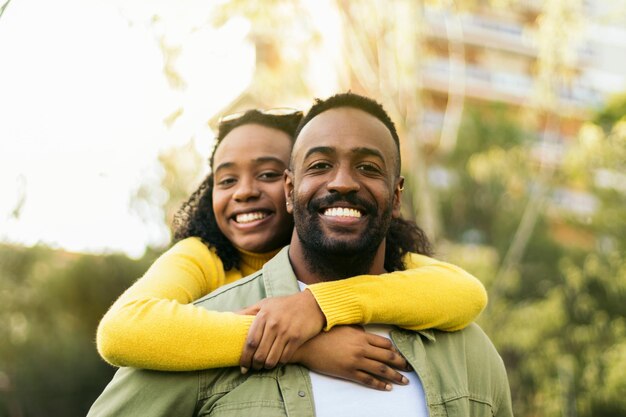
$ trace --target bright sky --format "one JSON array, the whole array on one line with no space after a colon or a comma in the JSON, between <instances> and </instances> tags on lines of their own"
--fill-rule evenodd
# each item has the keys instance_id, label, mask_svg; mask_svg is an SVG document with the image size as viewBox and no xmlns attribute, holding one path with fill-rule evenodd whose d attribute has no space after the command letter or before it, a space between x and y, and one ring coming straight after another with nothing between
<instances>
[{"instance_id":1,"label":"bright sky","mask_svg":"<svg viewBox=\"0 0 626 417\"><path fill-rule=\"evenodd\" d=\"M0 22L0 241L30 245L40 242L74 251L123 251L139 257L147 243L167 243L168 236L164 226L144 223L128 209L132 193L146 177L158 175L156 160L158 152L165 147L181 144L193 137L206 148L200 151L208 155L212 133L205 124L206 120L241 92L250 79L253 71L254 50L244 41L248 28L244 21L231 23L219 29L205 25L211 2L198 1L157 2L153 1L60 0L16 0L9 4ZM170 44L184 45L176 64L188 87L179 93L170 88L162 71L163 65L158 39L163 33ZM186 110L172 129L167 129L162 120L181 106ZM150 20L155 13L167 17L153 25ZM21 204L19 219L11 214Z\"/></svg>"}]
</instances>

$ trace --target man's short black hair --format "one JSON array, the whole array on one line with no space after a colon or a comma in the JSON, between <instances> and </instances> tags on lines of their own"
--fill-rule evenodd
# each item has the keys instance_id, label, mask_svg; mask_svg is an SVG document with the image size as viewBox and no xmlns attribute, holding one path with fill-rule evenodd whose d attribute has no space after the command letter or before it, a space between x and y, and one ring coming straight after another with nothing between
<instances>
[{"instance_id":1,"label":"man's short black hair","mask_svg":"<svg viewBox=\"0 0 626 417\"><path fill-rule=\"evenodd\" d=\"M296 129L295 134L296 141L302 129L316 116L328 110L336 108L347 107L361 110L373 116L382 122L388 129L396 145L397 153L396 166L396 174L399 175L401 167L400 146L400 140L395 125L382 105L373 99L350 92L335 94L324 100L320 99L316 99L314 104L302 119Z\"/></svg>"}]
</instances>

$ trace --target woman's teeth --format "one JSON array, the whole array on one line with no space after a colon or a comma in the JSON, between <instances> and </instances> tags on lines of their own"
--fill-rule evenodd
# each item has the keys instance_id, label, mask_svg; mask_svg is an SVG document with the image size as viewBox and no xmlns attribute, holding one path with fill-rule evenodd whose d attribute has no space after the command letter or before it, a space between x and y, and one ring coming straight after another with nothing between
<instances>
[{"instance_id":1,"label":"woman's teeth","mask_svg":"<svg viewBox=\"0 0 626 417\"><path fill-rule=\"evenodd\" d=\"M262 219L266 217L267 217L267 213L259 212L253 212L251 213L245 213L236 215L235 220L238 223L247 223Z\"/></svg>"}]
</instances>

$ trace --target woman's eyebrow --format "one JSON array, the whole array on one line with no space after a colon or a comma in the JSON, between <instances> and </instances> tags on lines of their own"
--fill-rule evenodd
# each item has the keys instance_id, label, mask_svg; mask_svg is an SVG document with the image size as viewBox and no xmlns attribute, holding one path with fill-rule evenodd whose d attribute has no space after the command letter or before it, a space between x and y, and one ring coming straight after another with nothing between
<instances>
[{"instance_id":1,"label":"woman's eyebrow","mask_svg":"<svg viewBox=\"0 0 626 417\"><path fill-rule=\"evenodd\" d=\"M262 156L251 160L255 164L261 164L265 163L272 162L279 164L286 167L287 165L282 159L277 157L271 156ZM233 162L223 162L216 167L214 171L216 173L222 169L231 168L237 165Z\"/></svg>"},{"instance_id":2,"label":"woman's eyebrow","mask_svg":"<svg viewBox=\"0 0 626 417\"><path fill-rule=\"evenodd\" d=\"M232 162L225 162L220 164L214 169L214 173L216 173L221 170L224 169L229 168L236 165Z\"/></svg>"},{"instance_id":3,"label":"woman's eyebrow","mask_svg":"<svg viewBox=\"0 0 626 417\"><path fill-rule=\"evenodd\" d=\"M277 157L271 156L264 156L256 158L253 161L258 164L269 162L274 162L282 165L284 166L288 165L283 160Z\"/></svg>"}]
</instances>

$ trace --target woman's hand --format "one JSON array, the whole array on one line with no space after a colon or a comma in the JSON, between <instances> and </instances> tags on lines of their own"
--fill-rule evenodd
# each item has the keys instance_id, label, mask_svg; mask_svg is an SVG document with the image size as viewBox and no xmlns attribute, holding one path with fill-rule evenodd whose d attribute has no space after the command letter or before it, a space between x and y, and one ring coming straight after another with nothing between
<instances>
[{"instance_id":1,"label":"woman's hand","mask_svg":"<svg viewBox=\"0 0 626 417\"><path fill-rule=\"evenodd\" d=\"M408 384L408 379L395 370L411 371L410 365L397 351L389 339L366 332L359 326L337 326L327 332L321 333L301 346L293 356L291 362L299 363L316 372L356 382L371 388L379 390L392 390L392 383L404 385Z\"/></svg>"},{"instance_id":2,"label":"woman's hand","mask_svg":"<svg viewBox=\"0 0 626 417\"><path fill-rule=\"evenodd\" d=\"M285 364L289 362L292 356L301 345L321 332L325 324L325 317L311 292L306 290L296 294L282 297L267 298L239 312L241 314L256 315L255 319L249 330L240 363L243 374L251 368L258 370L263 368L270 369L279 364Z\"/></svg>"}]
</instances>

